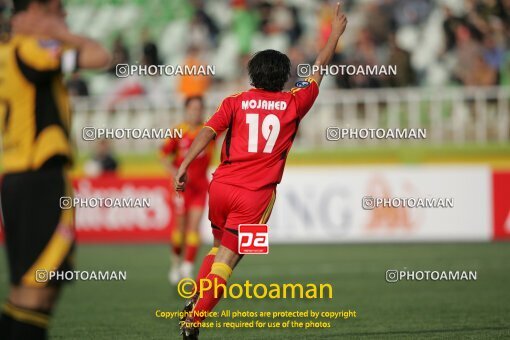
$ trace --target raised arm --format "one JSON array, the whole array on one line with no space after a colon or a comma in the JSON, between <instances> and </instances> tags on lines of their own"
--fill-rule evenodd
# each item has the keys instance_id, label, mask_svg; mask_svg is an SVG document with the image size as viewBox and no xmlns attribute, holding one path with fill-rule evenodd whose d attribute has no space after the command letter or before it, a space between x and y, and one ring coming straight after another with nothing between
<instances>
[{"instance_id":1,"label":"raised arm","mask_svg":"<svg viewBox=\"0 0 510 340\"><path fill-rule=\"evenodd\" d=\"M328 38L326 45L323 47L315 61L314 65L319 66L324 66L329 65L334 55L338 41L341 36L344 32L347 24L347 19L341 8L340 3L337 3L334 17L332 23L332 30ZM313 79L320 85L323 77L322 73L318 70L312 74L311 78Z\"/></svg>"},{"instance_id":2,"label":"raised arm","mask_svg":"<svg viewBox=\"0 0 510 340\"><path fill-rule=\"evenodd\" d=\"M78 67L86 69L101 69L109 66L111 59L109 53L104 49L102 45L95 41L86 37L73 34L67 30L60 33L56 38L67 45L75 46L79 52Z\"/></svg>"},{"instance_id":3,"label":"raised arm","mask_svg":"<svg viewBox=\"0 0 510 340\"><path fill-rule=\"evenodd\" d=\"M78 61L78 68L95 69L106 68L110 62L110 55L102 45L95 41L86 37L74 34L70 32L63 18L56 16L41 16L31 13L18 13L12 19L12 28L14 33L41 36L51 38L59 41L65 45L74 48L79 52Z\"/></svg>"},{"instance_id":4,"label":"raised arm","mask_svg":"<svg viewBox=\"0 0 510 340\"><path fill-rule=\"evenodd\" d=\"M187 178L186 173L188 168L191 163L205 148L214 138L216 134L213 130L207 127L202 128L202 129L194 140L190 148L186 154L184 159L180 166L174 179L174 185L176 191L184 191L185 185Z\"/></svg>"}]
</instances>

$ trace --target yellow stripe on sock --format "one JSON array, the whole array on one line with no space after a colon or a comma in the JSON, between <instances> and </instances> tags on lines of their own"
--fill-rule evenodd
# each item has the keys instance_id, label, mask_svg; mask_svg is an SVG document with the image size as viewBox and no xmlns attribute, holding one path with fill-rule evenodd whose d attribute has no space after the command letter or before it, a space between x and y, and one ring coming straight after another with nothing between
<instances>
[{"instance_id":1,"label":"yellow stripe on sock","mask_svg":"<svg viewBox=\"0 0 510 340\"><path fill-rule=\"evenodd\" d=\"M217 262L216 262L212 265L210 274L213 274L218 276L222 278L226 281L228 281L228 278L231 276L232 272L232 268L227 265L228 264Z\"/></svg>"},{"instance_id":2,"label":"yellow stripe on sock","mask_svg":"<svg viewBox=\"0 0 510 340\"><path fill-rule=\"evenodd\" d=\"M176 247L180 247L182 245L183 237L182 232L179 230L174 230L171 234L171 241L172 245Z\"/></svg>"},{"instance_id":3,"label":"yellow stripe on sock","mask_svg":"<svg viewBox=\"0 0 510 340\"><path fill-rule=\"evenodd\" d=\"M193 231L186 233L186 245L191 246L196 246L199 244L200 240L199 235L197 232Z\"/></svg>"},{"instance_id":4,"label":"yellow stripe on sock","mask_svg":"<svg viewBox=\"0 0 510 340\"><path fill-rule=\"evenodd\" d=\"M218 250L218 247L212 247L208 254L206 255L216 255Z\"/></svg>"},{"instance_id":5,"label":"yellow stripe on sock","mask_svg":"<svg viewBox=\"0 0 510 340\"><path fill-rule=\"evenodd\" d=\"M4 306L4 312L11 317L16 320L42 328L46 328L49 322L49 316L42 313L37 312L24 309L17 307L9 303Z\"/></svg>"}]
</instances>

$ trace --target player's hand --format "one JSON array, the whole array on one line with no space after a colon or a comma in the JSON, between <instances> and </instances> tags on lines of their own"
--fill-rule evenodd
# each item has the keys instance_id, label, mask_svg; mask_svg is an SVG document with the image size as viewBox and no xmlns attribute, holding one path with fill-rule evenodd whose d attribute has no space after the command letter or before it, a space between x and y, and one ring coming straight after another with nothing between
<instances>
[{"instance_id":1,"label":"player's hand","mask_svg":"<svg viewBox=\"0 0 510 340\"><path fill-rule=\"evenodd\" d=\"M37 14L25 12L14 15L11 22L12 31L19 34L42 36L55 39L60 40L69 32L66 24L64 18L57 16L41 16Z\"/></svg>"},{"instance_id":2,"label":"player's hand","mask_svg":"<svg viewBox=\"0 0 510 340\"><path fill-rule=\"evenodd\" d=\"M181 192L184 191L187 178L186 169L180 167L177 172L174 179L174 187L177 192Z\"/></svg>"},{"instance_id":3,"label":"player's hand","mask_svg":"<svg viewBox=\"0 0 510 340\"><path fill-rule=\"evenodd\" d=\"M347 18L345 14L343 13L340 2L338 2L336 6L335 13L332 23L332 34L334 34L340 36L343 34L346 28L347 24Z\"/></svg>"}]
</instances>

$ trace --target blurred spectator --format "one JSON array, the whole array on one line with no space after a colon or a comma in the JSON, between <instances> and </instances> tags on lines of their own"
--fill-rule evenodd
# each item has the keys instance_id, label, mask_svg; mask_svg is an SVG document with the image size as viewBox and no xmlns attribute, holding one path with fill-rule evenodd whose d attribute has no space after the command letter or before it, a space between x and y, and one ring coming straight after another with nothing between
<instances>
[{"instance_id":1,"label":"blurred spectator","mask_svg":"<svg viewBox=\"0 0 510 340\"><path fill-rule=\"evenodd\" d=\"M147 94L145 89L138 77L129 77L123 79L119 86L113 90L113 94L108 100L106 105L109 112L115 112L117 105L130 99L135 98L139 96Z\"/></svg>"},{"instance_id":2,"label":"blurred spectator","mask_svg":"<svg viewBox=\"0 0 510 340\"><path fill-rule=\"evenodd\" d=\"M454 78L462 84L467 85L473 83L474 73L476 70L474 65L479 64L478 60L482 53L481 47L479 43L473 39L471 32L467 26L462 24L457 27L455 34L456 34L456 43L455 56L457 61L454 73Z\"/></svg>"},{"instance_id":3,"label":"blurred spectator","mask_svg":"<svg viewBox=\"0 0 510 340\"><path fill-rule=\"evenodd\" d=\"M492 34L488 34L484 37L483 44L483 53L484 61L491 67L499 72L502 67L504 62L505 54L504 48L500 45L498 45L496 41L496 37Z\"/></svg>"},{"instance_id":4,"label":"blurred spectator","mask_svg":"<svg viewBox=\"0 0 510 340\"><path fill-rule=\"evenodd\" d=\"M218 26L209 14L205 11L204 6L202 0L196 0L192 2L195 9L193 17L191 21L190 31L188 40L189 40L190 45L193 45L205 47L212 47L216 48L218 45L218 37L220 32Z\"/></svg>"},{"instance_id":5,"label":"blurred spectator","mask_svg":"<svg viewBox=\"0 0 510 340\"><path fill-rule=\"evenodd\" d=\"M397 65L397 72L396 76L388 77L387 82L390 87L402 87L411 86L415 85L416 80L415 77L415 72L412 66L411 61L411 57L410 53L405 50L401 48L397 45L395 35L391 34L388 39L390 51L389 54L388 65Z\"/></svg>"},{"instance_id":6,"label":"blurred spectator","mask_svg":"<svg viewBox=\"0 0 510 340\"><path fill-rule=\"evenodd\" d=\"M302 27L300 22L298 10L296 7L287 5L284 0L277 0L274 5L268 2L262 2L259 6L260 21L259 26L260 31L266 35L272 35L270 34L285 32L287 35L291 44L297 43L302 33Z\"/></svg>"},{"instance_id":7,"label":"blurred spectator","mask_svg":"<svg viewBox=\"0 0 510 340\"><path fill-rule=\"evenodd\" d=\"M474 68L473 70L464 81L464 85L469 86L493 86L497 84L498 80L498 76L497 71L486 62L482 55L477 55L479 56L474 57Z\"/></svg>"},{"instance_id":8,"label":"blurred spectator","mask_svg":"<svg viewBox=\"0 0 510 340\"><path fill-rule=\"evenodd\" d=\"M289 16L288 20L289 20L285 28L290 40L291 45L297 44L301 37L303 32L303 28L300 19L299 14L299 10L296 6L291 6L287 8Z\"/></svg>"},{"instance_id":9,"label":"blurred spectator","mask_svg":"<svg viewBox=\"0 0 510 340\"><path fill-rule=\"evenodd\" d=\"M510 0L468 0L456 2L425 0L369 0L365 1L345 0L342 5L350 19L349 27L341 42L341 53L336 56L335 63L369 66L388 64L397 65L397 75L385 77L367 76L336 77L336 86L352 88L367 88L389 86L405 86L430 83L447 85L449 79L461 84L492 83L493 77L489 76L484 81L473 67L477 64L491 73L496 72L496 83L510 83L509 61L510 29ZM311 63L310 56L315 54L316 50L324 45L331 28L333 0L304 1L270 0L225 0L221 3L201 0L191 0L192 15L178 20L188 20L186 40L191 47L186 56L186 64L191 65L202 65L201 56L206 55L212 59L236 64L218 68L217 86L223 88L243 83L243 61L257 50L269 48L278 49L288 54L294 66L298 63ZM169 55L159 56L157 43L148 37L147 31L143 30L144 37L136 47L144 51L140 63L148 65L160 64L162 60L177 60L183 52L164 48ZM209 86L210 80L199 77L184 77L177 82L178 90L185 96L202 94ZM111 72L115 71L115 64L129 63L128 51L119 34L114 43L114 60ZM144 83L140 87L150 94L153 90ZM159 32L159 25L150 25L152 30ZM440 45L440 38L444 38L444 50ZM221 9L231 13L217 13ZM456 5L450 9L447 3ZM160 88L159 82L152 87ZM325 87L330 86L331 82L326 82Z\"/></svg>"},{"instance_id":10,"label":"blurred spectator","mask_svg":"<svg viewBox=\"0 0 510 340\"><path fill-rule=\"evenodd\" d=\"M148 41L144 43L143 48L142 64L148 66L161 64L159 57L158 49L156 44L152 41Z\"/></svg>"},{"instance_id":11,"label":"blurred spectator","mask_svg":"<svg viewBox=\"0 0 510 340\"><path fill-rule=\"evenodd\" d=\"M304 54L302 49L298 46L295 46L290 48L287 54L291 62L291 75L289 79L288 84L291 85L286 87L289 88L294 87L295 83L298 79L296 72L298 64L303 64L310 63L306 58L305 54Z\"/></svg>"},{"instance_id":12,"label":"blurred spectator","mask_svg":"<svg viewBox=\"0 0 510 340\"><path fill-rule=\"evenodd\" d=\"M120 33L115 39L113 44L111 68L108 71L109 73L114 74L116 73L116 66L119 64L129 64L130 62L129 54L128 50L123 41L122 35Z\"/></svg>"},{"instance_id":13,"label":"blurred spectator","mask_svg":"<svg viewBox=\"0 0 510 340\"><path fill-rule=\"evenodd\" d=\"M348 56L348 64L357 66L360 65L368 65L373 66L382 64L377 52L376 46L372 36L368 29L362 29L358 34L355 41L354 48L349 51ZM359 75L358 74L347 77L349 86L351 88L369 88L380 87L381 83L377 76L371 75Z\"/></svg>"},{"instance_id":14,"label":"blurred spectator","mask_svg":"<svg viewBox=\"0 0 510 340\"><path fill-rule=\"evenodd\" d=\"M507 32L509 32L510 30L510 0L498 0L496 6L496 15L501 18L502 22L505 24Z\"/></svg>"},{"instance_id":15,"label":"blurred spectator","mask_svg":"<svg viewBox=\"0 0 510 340\"><path fill-rule=\"evenodd\" d=\"M484 34L488 32L489 27L486 20L488 15L490 11L484 1L474 0L466 0L465 3L467 13L465 19L465 23L471 31L472 35L476 40L481 41Z\"/></svg>"},{"instance_id":16,"label":"blurred spectator","mask_svg":"<svg viewBox=\"0 0 510 340\"><path fill-rule=\"evenodd\" d=\"M331 5L328 1L322 1L319 9L318 20L318 28L317 32L318 36L316 49L319 50L326 44L328 38L331 31L331 22L332 18Z\"/></svg>"},{"instance_id":17,"label":"blurred spectator","mask_svg":"<svg viewBox=\"0 0 510 340\"><path fill-rule=\"evenodd\" d=\"M85 81L81 76L81 75L78 71L74 71L76 72L73 72L70 78L67 82L66 84L69 94L73 96L80 96L78 97L88 96L89 94L87 83Z\"/></svg>"},{"instance_id":18,"label":"blurred spectator","mask_svg":"<svg viewBox=\"0 0 510 340\"><path fill-rule=\"evenodd\" d=\"M457 62L457 66L454 74L461 83L466 86L487 86L496 85L498 81L497 65L501 65L504 60L498 60L497 53L492 49L493 43L490 37L486 37L486 47L485 51L478 42L474 40L468 27L464 25L457 26L456 37L456 43L457 47L456 52ZM491 58L487 58L487 53L489 53Z\"/></svg>"},{"instance_id":19,"label":"blurred spectator","mask_svg":"<svg viewBox=\"0 0 510 340\"><path fill-rule=\"evenodd\" d=\"M375 44L379 45L385 43L387 38L394 29L395 28L395 24L392 18L393 18L394 6L391 2L381 3L372 2L367 4L365 9L366 17L368 18L365 29L370 33Z\"/></svg>"},{"instance_id":20,"label":"blurred spectator","mask_svg":"<svg viewBox=\"0 0 510 340\"><path fill-rule=\"evenodd\" d=\"M209 87L211 80L209 76L203 75L186 75L180 77L179 82L179 91L182 96L186 98L197 96L203 96ZM195 46L191 46L188 50L184 63L187 66L197 66L206 65L202 61L200 57L200 49Z\"/></svg>"},{"instance_id":21,"label":"blurred spectator","mask_svg":"<svg viewBox=\"0 0 510 340\"><path fill-rule=\"evenodd\" d=\"M154 65L160 65L161 61L157 45L152 39L150 31L148 27L144 27L142 31L140 37L142 48L142 59L141 64L149 66Z\"/></svg>"},{"instance_id":22,"label":"blurred spectator","mask_svg":"<svg viewBox=\"0 0 510 340\"><path fill-rule=\"evenodd\" d=\"M279 27L274 23L272 14L273 12L273 6L270 2L264 1L259 4L258 9L260 21L259 19L259 31L266 35L269 35L273 33L279 32Z\"/></svg>"},{"instance_id":23,"label":"blurred spectator","mask_svg":"<svg viewBox=\"0 0 510 340\"><path fill-rule=\"evenodd\" d=\"M108 140L103 139L98 141L96 149L92 157L92 159L85 163L84 167L84 171L86 175L92 177L96 177L108 175L115 175L118 167L118 163L114 156L109 143Z\"/></svg>"},{"instance_id":24,"label":"blurred spectator","mask_svg":"<svg viewBox=\"0 0 510 340\"><path fill-rule=\"evenodd\" d=\"M388 7L390 4L393 11L393 20L395 23L395 28L397 28L408 25L418 25L424 22L424 21L428 16L433 8L434 4L432 0L398 0L394 1L387 1L386 3Z\"/></svg>"},{"instance_id":25,"label":"blurred spectator","mask_svg":"<svg viewBox=\"0 0 510 340\"><path fill-rule=\"evenodd\" d=\"M254 35L257 29L258 20L254 10L249 8L245 0L233 0L232 2L233 14L232 29L236 37L239 48L239 54L241 55L246 54L251 52L252 48L251 44Z\"/></svg>"},{"instance_id":26,"label":"blurred spectator","mask_svg":"<svg viewBox=\"0 0 510 340\"><path fill-rule=\"evenodd\" d=\"M443 25L443 30L445 37L445 49L447 52L453 50L456 44L456 30L459 25L462 24L462 19L453 15L452 11L448 6L443 7L443 11L445 18Z\"/></svg>"}]
</instances>

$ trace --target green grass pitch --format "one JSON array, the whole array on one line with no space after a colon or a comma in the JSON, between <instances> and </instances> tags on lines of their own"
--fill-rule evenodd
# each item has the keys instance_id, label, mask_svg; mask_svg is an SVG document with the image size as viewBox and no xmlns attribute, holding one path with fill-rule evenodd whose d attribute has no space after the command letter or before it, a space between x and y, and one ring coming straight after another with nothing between
<instances>
[{"instance_id":1,"label":"green grass pitch","mask_svg":"<svg viewBox=\"0 0 510 340\"><path fill-rule=\"evenodd\" d=\"M265 311L314 309L320 311L357 310L357 318L333 321L330 329L202 329L200 339L337 339L341 338L412 339L420 338L435 339L489 339L510 338L510 243L472 243L466 244L394 244L330 245L271 245L270 254L246 256L235 271L230 282L276 283L299 282L331 283L334 287L332 300L261 300L222 300L216 309ZM157 318L153 315L157 309L172 311L182 308L183 302L167 282L168 248L164 245L80 245L77 252L77 270L127 270L127 281L105 282L76 282L66 288L52 323L51 339L179 339L176 321ZM412 270L477 270L477 281L423 281L386 283L385 270L406 268ZM4 248L0 252L0 298L5 298L8 281ZM207 250L204 245L201 255Z\"/></svg>"}]
</instances>

